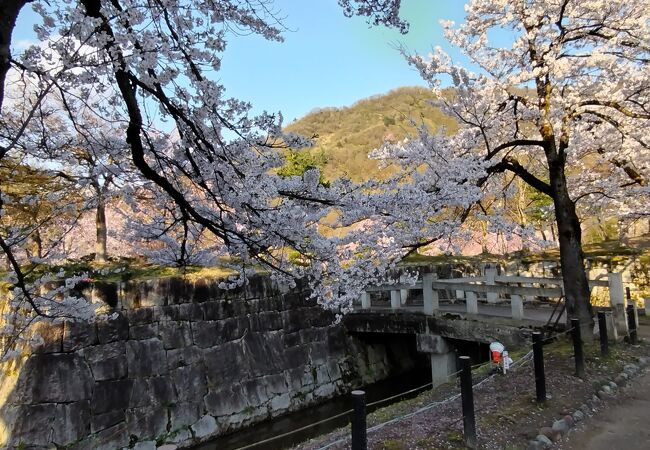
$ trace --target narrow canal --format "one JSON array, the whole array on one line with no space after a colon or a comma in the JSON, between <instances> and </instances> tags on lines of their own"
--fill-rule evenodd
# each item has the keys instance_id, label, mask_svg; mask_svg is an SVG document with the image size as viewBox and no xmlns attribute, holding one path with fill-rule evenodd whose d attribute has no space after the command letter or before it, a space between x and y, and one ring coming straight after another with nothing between
<instances>
[{"instance_id":1,"label":"narrow canal","mask_svg":"<svg viewBox=\"0 0 650 450\"><path fill-rule=\"evenodd\" d=\"M197 446L193 450L236 450L243 447L247 450L279 450L286 449L315 437L345 426L349 423L348 415L313 426L310 425L343 413L352 407L350 394L337 397L326 402L255 425ZM431 370L426 359L422 359L416 369L404 373L360 388L366 392L366 402L370 403L403 393L431 383ZM456 341L456 346L463 354L470 355L473 362L483 362L487 360L488 348L483 344ZM419 389L376 406L368 408L368 412L416 396L429 386L424 389ZM292 432L307 426L306 430ZM275 439L271 439L284 434L288 435Z\"/></svg>"},{"instance_id":2,"label":"narrow canal","mask_svg":"<svg viewBox=\"0 0 650 450\"><path fill-rule=\"evenodd\" d=\"M255 425L229 435L221 437L196 447L195 450L235 450L295 430L331 417L351 409L350 395L342 395L326 402ZM431 372L429 367L423 366L398 376L383 380L363 387L366 393L368 403L383 399L425 385L431 381ZM288 448L317 436L347 425L349 421L348 416L344 416L309 428L250 448L250 450L279 450ZM382 407L401 400L417 396L422 391L418 390L405 396L396 398L390 402L383 403L377 407ZM374 409L369 408L369 413Z\"/></svg>"}]
</instances>

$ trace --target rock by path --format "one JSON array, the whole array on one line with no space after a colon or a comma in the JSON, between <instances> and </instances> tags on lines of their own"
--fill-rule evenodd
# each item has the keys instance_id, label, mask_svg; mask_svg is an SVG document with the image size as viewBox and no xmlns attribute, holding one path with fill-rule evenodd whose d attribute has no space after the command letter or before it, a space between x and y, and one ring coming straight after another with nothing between
<instances>
[{"instance_id":1,"label":"rock by path","mask_svg":"<svg viewBox=\"0 0 650 450\"><path fill-rule=\"evenodd\" d=\"M632 450L645 450L650 449L650 423L648 419L650 412L650 372L646 369L646 373L631 381L620 396L615 400L610 401L599 413L592 417L570 432L565 441L559 447L564 450L615 450L619 449Z\"/></svg>"}]
</instances>

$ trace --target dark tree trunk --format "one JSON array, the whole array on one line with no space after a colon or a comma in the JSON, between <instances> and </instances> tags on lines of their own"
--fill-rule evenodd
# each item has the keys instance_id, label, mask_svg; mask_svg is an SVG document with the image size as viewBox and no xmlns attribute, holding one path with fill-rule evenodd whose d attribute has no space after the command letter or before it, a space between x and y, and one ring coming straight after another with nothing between
<instances>
[{"instance_id":1,"label":"dark tree trunk","mask_svg":"<svg viewBox=\"0 0 650 450\"><path fill-rule=\"evenodd\" d=\"M95 261L102 262L106 262L108 257L107 250L107 225L105 211L105 205L103 196L100 194L98 197L98 203L96 211L96 234L95 257Z\"/></svg>"},{"instance_id":2,"label":"dark tree trunk","mask_svg":"<svg viewBox=\"0 0 650 450\"><path fill-rule=\"evenodd\" d=\"M0 107L3 104L6 75L10 68L11 48L11 43L12 33L19 13L22 8L27 2L23 0L4 0L0 2Z\"/></svg>"},{"instance_id":3,"label":"dark tree trunk","mask_svg":"<svg viewBox=\"0 0 650 450\"><path fill-rule=\"evenodd\" d=\"M590 293L587 276L584 264L584 256L581 239L581 226L576 211L574 201L569 197L564 170L564 161L549 161L549 171L552 196L554 203L560 250L561 267L566 301L568 318L576 318L580 320L583 336L590 336L593 325L592 310L590 302Z\"/></svg>"}]
</instances>

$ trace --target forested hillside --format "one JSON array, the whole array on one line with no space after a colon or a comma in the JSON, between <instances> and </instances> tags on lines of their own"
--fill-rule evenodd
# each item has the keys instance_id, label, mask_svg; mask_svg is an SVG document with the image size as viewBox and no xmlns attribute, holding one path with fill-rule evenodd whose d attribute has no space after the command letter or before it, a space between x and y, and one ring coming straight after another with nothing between
<instances>
[{"instance_id":1,"label":"forested hillside","mask_svg":"<svg viewBox=\"0 0 650 450\"><path fill-rule=\"evenodd\" d=\"M315 146L304 154L293 154L290 158L293 166L286 169L291 172L310 165L321 167L325 178L329 179L347 176L356 181L373 177L381 177L391 169L380 170L376 162L367 158L368 152L379 146L386 140L398 140L415 133L417 125L425 124L432 129L444 127L453 132L457 127L454 121L440 112L435 106L435 100L430 90L423 87L405 87L362 100L349 107L339 108L324 108L316 110L286 127L288 131L294 132L307 136L315 136Z\"/></svg>"}]
</instances>

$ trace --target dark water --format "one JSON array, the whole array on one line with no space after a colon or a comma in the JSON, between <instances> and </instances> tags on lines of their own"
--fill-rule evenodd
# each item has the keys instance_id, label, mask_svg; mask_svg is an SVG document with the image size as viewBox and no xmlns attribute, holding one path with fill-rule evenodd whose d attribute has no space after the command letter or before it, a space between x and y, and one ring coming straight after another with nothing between
<instances>
[{"instance_id":1,"label":"dark water","mask_svg":"<svg viewBox=\"0 0 650 450\"><path fill-rule=\"evenodd\" d=\"M255 425L227 436L221 437L196 447L195 450L235 450L303 427L344 412L352 408L350 395L344 395L323 403ZM362 387L366 392L366 402L371 403L425 385L431 381L431 371L429 367L420 367L404 374ZM349 420L347 415L338 419L329 421L324 423L290 435L273 440L267 443L253 446L249 450L279 450L288 448L317 436L347 425ZM379 407L417 396L422 390L417 391L397 398L373 408L368 408L370 412Z\"/></svg>"},{"instance_id":2,"label":"dark water","mask_svg":"<svg viewBox=\"0 0 650 450\"><path fill-rule=\"evenodd\" d=\"M208 442L193 448L197 450L236 450L244 447L248 450L282 450L347 425L349 421L348 415L313 426L307 427L309 425L342 413L352 408L351 397L347 394L305 409L269 420ZM368 404L418 388L431 382L431 370L425 354L419 355L417 368L394 377L361 387L366 393L366 400ZM450 340L458 355L470 356L472 364L488 361L489 356L488 345L473 342ZM408 398L413 398L425 389L421 389L368 408L368 412ZM290 432L307 426L305 430L292 433ZM286 436L278 437L286 433L291 433ZM252 445L262 441L268 442Z\"/></svg>"}]
</instances>

